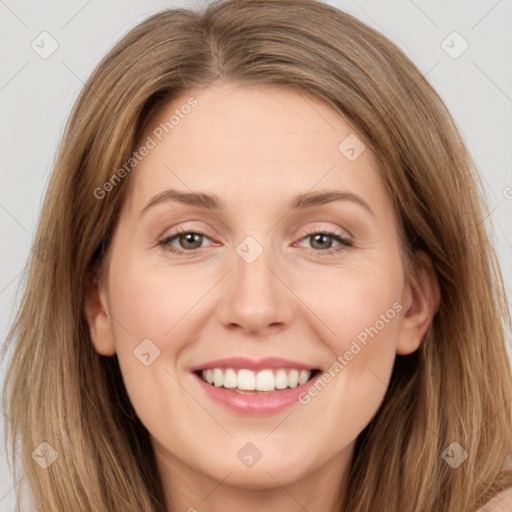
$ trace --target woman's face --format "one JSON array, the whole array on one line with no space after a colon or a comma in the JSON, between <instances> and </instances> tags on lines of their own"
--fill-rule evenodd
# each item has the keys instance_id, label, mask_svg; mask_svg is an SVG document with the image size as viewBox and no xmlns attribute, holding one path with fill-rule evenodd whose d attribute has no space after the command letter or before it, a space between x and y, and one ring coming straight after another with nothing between
<instances>
[{"instance_id":1,"label":"woman's face","mask_svg":"<svg viewBox=\"0 0 512 512\"><path fill-rule=\"evenodd\" d=\"M118 356L128 394L137 413L151 435L160 468L165 475L186 475L185 480L212 490L210 482L224 480L232 485L260 488L290 485L314 475L340 482L357 437L377 411L388 387L395 356L416 350L431 318L425 282L416 288L404 272L392 202L378 176L376 158L339 113L317 99L278 86L250 87L217 82L208 88L182 94L153 117L137 146L138 160L130 172L126 198L113 239L105 278L87 307L93 342L99 354ZM299 369L321 370L312 380L293 388ZM215 367L213 384L205 383L195 371ZM242 361L214 362L226 358L246 358L255 364L255 370ZM249 390L256 381L261 389L284 388L256 393ZM198 200L198 193L213 197L206 200ZM225 376L227 387L219 386ZM264 357L272 360L257 365Z\"/></svg>"}]
</instances>

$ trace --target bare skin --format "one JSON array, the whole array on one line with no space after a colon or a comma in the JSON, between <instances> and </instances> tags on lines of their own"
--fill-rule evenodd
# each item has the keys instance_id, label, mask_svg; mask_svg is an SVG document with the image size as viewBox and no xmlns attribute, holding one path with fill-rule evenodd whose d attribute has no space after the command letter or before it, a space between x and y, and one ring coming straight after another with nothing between
<instances>
[{"instance_id":1,"label":"bare skin","mask_svg":"<svg viewBox=\"0 0 512 512\"><path fill-rule=\"evenodd\" d=\"M409 354L417 349L439 304L439 287L428 256L418 252L416 276L404 272L393 205L377 173L378 163L368 147L352 162L339 148L340 142L356 132L336 110L318 100L282 87L249 87L217 82L206 89L189 91L172 101L152 118L139 144L193 96L198 102L131 172L127 194L110 250L106 273L88 299L87 312L94 347L102 355L118 355L128 394L140 419L149 430L167 496L169 512L196 510L200 512L312 511L339 512L356 438L375 414L384 398L396 354ZM296 403L280 413L256 416L240 415L211 400L189 368L219 358L242 356L254 359L271 356L291 359L328 372L340 354L347 363L308 404ZM216 194L224 206L218 210L166 200L145 208L153 198L169 189ZM351 192L367 204L372 212L356 200L344 199L295 211L288 206L293 195L332 190ZM159 348L159 356L147 367L133 353L145 338ZM250 264L235 250L250 235L263 252ZM263 454L255 465L247 468L236 454L249 441ZM344 356L364 329L383 325L350 360ZM178 228L201 235L174 236ZM351 247L338 241L337 237L351 241ZM187 252L183 254L170 253L169 248ZM317 236L331 230L335 236Z\"/></svg>"}]
</instances>

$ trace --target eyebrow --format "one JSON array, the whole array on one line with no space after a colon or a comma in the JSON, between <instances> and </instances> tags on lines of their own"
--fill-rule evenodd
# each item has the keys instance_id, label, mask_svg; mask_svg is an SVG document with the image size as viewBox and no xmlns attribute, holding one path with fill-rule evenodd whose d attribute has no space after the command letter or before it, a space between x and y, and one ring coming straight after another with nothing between
<instances>
[{"instance_id":1,"label":"eyebrow","mask_svg":"<svg viewBox=\"0 0 512 512\"><path fill-rule=\"evenodd\" d=\"M148 210L153 207L164 202L173 201L195 207L209 209L217 211L224 208L224 203L217 195L208 193L179 191L175 189L168 189L152 198L140 212L139 218ZM327 191L310 192L301 194L292 197L288 207L292 210L302 210L331 203L337 201L351 201L365 208L372 216L376 216L369 205L359 196L351 192L338 190L329 190Z\"/></svg>"}]
</instances>

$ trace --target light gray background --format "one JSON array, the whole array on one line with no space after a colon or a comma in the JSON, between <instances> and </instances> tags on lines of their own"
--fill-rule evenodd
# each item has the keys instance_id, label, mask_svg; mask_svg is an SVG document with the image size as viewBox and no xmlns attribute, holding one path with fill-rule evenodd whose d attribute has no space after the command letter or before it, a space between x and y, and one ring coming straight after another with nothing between
<instances>
[{"instance_id":1,"label":"light gray background","mask_svg":"<svg viewBox=\"0 0 512 512\"><path fill-rule=\"evenodd\" d=\"M37 223L41 202L64 126L72 105L89 74L112 45L136 24L151 14L166 7L200 7L203 1L125 0L81 0L55 1L0 0L0 230L2 247L0 251L0 340L4 340L18 303L20 280ZM462 134L484 177L487 198L496 235L496 245L502 266L509 296L512 277L512 33L512 0L361 0L357 1L332 1L328 3L355 15L396 42L419 67L447 104L455 118ZM0 512L13 510L14 483L9 477L3 446L0 450ZM42 45L40 34L46 30L58 43L58 49L45 60L31 48L31 43ZM452 54L462 49L463 40L452 37L445 39L456 30L470 46L457 59L447 54L441 44L450 45ZM3 382L7 360L1 362L0 378Z\"/></svg>"}]
</instances>

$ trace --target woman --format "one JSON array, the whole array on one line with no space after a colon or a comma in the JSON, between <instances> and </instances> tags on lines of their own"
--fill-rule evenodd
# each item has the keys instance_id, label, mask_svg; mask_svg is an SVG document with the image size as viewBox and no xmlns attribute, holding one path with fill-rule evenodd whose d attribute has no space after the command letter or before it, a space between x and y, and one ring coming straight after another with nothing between
<instances>
[{"instance_id":1,"label":"woman","mask_svg":"<svg viewBox=\"0 0 512 512\"><path fill-rule=\"evenodd\" d=\"M453 511L500 510L512 482L507 456L512 453L511 376L503 337L507 318L501 274L482 219L487 216L474 166L442 101L413 64L390 41L356 19L323 3L307 0L230 0L211 4L202 14L184 10L165 10L139 24L112 49L89 78L71 114L42 211L36 242L51 248L49 258L31 260L26 292L10 337L15 349L5 391L12 443L20 436L22 462L37 510L160 511L267 510L354 511Z\"/></svg>"}]
</instances>

